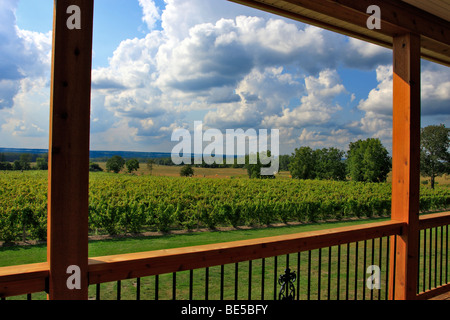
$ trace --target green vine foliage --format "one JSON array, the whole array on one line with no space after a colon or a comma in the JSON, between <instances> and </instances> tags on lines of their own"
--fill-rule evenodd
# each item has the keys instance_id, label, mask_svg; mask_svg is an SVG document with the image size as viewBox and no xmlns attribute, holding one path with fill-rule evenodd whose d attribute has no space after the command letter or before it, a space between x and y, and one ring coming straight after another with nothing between
<instances>
[{"instance_id":1,"label":"green vine foliage","mask_svg":"<svg viewBox=\"0 0 450 320\"><path fill-rule=\"evenodd\" d=\"M140 176L121 175L109 173L97 172L90 174L89 203L89 227L91 234L131 234L158 230L164 232L174 229L186 229L228 227L266 225L282 222L314 222L331 219L336 220L390 215L391 198L391 186L387 183L285 179L222 179ZM0 241L5 242L20 241L26 239L45 240L47 233L47 175L45 171L31 171L27 172L0 172ZM420 212L440 211L450 208L450 188L443 185L437 185L434 190L425 185L421 185L420 204Z\"/></svg>"}]
</instances>

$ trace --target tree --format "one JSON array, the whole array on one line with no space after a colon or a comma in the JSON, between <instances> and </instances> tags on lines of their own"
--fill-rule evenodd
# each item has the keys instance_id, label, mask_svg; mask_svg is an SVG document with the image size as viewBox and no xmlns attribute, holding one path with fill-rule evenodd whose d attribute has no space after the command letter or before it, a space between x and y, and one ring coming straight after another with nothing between
<instances>
[{"instance_id":1,"label":"tree","mask_svg":"<svg viewBox=\"0 0 450 320\"><path fill-rule=\"evenodd\" d=\"M435 178L445 173L449 173L449 163L450 155L448 150L450 145L449 132L450 129L446 128L442 123L441 125L431 125L421 129L421 141L420 164L420 168L422 176L429 176L431 179L431 188L434 189L435 183Z\"/></svg>"},{"instance_id":2,"label":"tree","mask_svg":"<svg viewBox=\"0 0 450 320\"><path fill-rule=\"evenodd\" d=\"M303 179L316 179L316 173L315 169L316 163L316 155L313 150L309 147L305 146L305 147L296 148L293 154L290 162L288 166L291 174L292 178Z\"/></svg>"},{"instance_id":3,"label":"tree","mask_svg":"<svg viewBox=\"0 0 450 320\"><path fill-rule=\"evenodd\" d=\"M48 164L46 159L42 157L38 157L36 160L36 166L38 170L47 170L48 168Z\"/></svg>"},{"instance_id":4,"label":"tree","mask_svg":"<svg viewBox=\"0 0 450 320\"><path fill-rule=\"evenodd\" d=\"M92 172L102 172L103 170L99 165L99 164L92 162L90 162L89 165L89 171Z\"/></svg>"},{"instance_id":5,"label":"tree","mask_svg":"<svg viewBox=\"0 0 450 320\"><path fill-rule=\"evenodd\" d=\"M345 163L343 160L344 152L336 148L326 148L314 150L309 147L300 147L293 153L288 166L292 177L300 179L340 180L346 180L346 168Z\"/></svg>"},{"instance_id":6,"label":"tree","mask_svg":"<svg viewBox=\"0 0 450 320\"><path fill-rule=\"evenodd\" d=\"M155 163L156 162L152 159L148 159L146 162L148 170L150 171L150 175L152 175L153 166Z\"/></svg>"},{"instance_id":7,"label":"tree","mask_svg":"<svg viewBox=\"0 0 450 320\"><path fill-rule=\"evenodd\" d=\"M133 171L137 171L138 168L139 170L139 161L137 159L133 158L126 161L126 166L129 174L130 173Z\"/></svg>"},{"instance_id":8,"label":"tree","mask_svg":"<svg viewBox=\"0 0 450 320\"><path fill-rule=\"evenodd\" d=\"M316 178L324 180L346 180L346 166L343 160L344 152L336 148L330 148L328 149L324 148L322 149L318 149L314 151L316 164L315 167L315 172Z\"/></svg>"},{"instance_id":9,"label":"tree","mask_svg":"<svg viewBox=\"0 0 450 320\"><path fill-rule=\"evenodd\" d=\"M30 166L31 160L31 154L25 153L23 154L21 154L19 159L21 168L23 170L30 170L31 168L31 164Z\"/></svg>"},{"instance_id":10,"label":"tree","mask_svg":"<svg viewBox=\"0 0 450 320\"><path fill-rule=\"evenodd\" d=\"M13 167L11 163L7 162L0 162L0 170L13 170Z\"/></svg>"},{"instance_id":11,"label":"tree","mask_svg":"<svg viewBox=\"0 0 450 320\"><path fill-rule=\"evenodd\" d=\"M349 149L347 156L347 170L352 180L357 181L378 182L382 182L386 181L387 176L391 169L391 161L388 152L379 139L375 138L370 138L366 140L359 140L356 142L350 142Z\"/></svg>"},{"instance_id":12,"label":"tree","mask_svg":"<svg viewBox=\"0 0 450 320\"><path fill-rule=\"evenodd\" d=\"M289 164L291 160L291 156L289 155L280 155L279 158L279 170L282 171L289 171Z\"/></svg>"},{"instance_id":13,"label":"tree","mask_svg":"<svg viewBox=\"0 0 450 320\"><path fill-rule=\"evenodd\" d=\"M19 160L15 160L13 163L13 170L22 170L22 166L20 161Z\"/></svg>"},{"instance_id":14,"label":"tree","mask_svg":"<svg viewBox=\"0 0 450 320\"><path fill-rule=\"evenodd\" d=\"M268 162L270 157L270 161L275 161L271 156L270 150L266 152L248 155L245 156L245 163L244 167L247 171L249 178L258 178L260 179L275 178L275 174L261 174L262 168L271 168L271 162L266 163L268 164L263 164L263 162ZM261 157L266 157L268 161L261 161Z\"/></svg>"},{"instance_id":15,"label":"tree","mask_svg":"<svg viewBox=\"0 0 450 320\"><path fill-rule=\"evenodd\" d=\"M106 167L107 171L112 171L115 173L116 173L120 172L123 168L125 164L125 160L120 156L116 155L107 160Z\"/></svg>"},{"instance_id":16,"label":"tree","mask_svg":"<svg viewBox=\"0 0 450 320\"><path fill-rule=\"evenodd\" d=\"M191 165L187 164L189 165L185 165L181 168L180 172L180 176L186 176L184 177L190 176L188 177L193 176L194 172L194 171Z\"/></svg>"}]
</instances>

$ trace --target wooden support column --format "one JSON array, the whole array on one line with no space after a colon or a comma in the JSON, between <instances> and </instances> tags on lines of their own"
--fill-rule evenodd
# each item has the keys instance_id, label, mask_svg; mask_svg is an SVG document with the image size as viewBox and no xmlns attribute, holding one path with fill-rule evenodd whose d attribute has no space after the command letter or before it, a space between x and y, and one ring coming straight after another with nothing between
<instances>
[{"instance_id":1,"label":"wooden support column","mask_svg":"<svg viewBox=\"0 0 450 320\"><path fill-rule=\"evenodd\" d=\"M394 37L393 52L393 122L392 175L392 207L391 220L405 222L406 226L401 235L397 236L396 251L392 243L391 257L390 284L390 298L398 300L410 300L416 298L416 292L418 268L419 203L420 169L420 47L420 37L412 33ZM395 254L396 259L395 266L393 260Z\"/></svg>"},{"instance_id":2,"label":"wooden support column","mask_svg":"<svg viewBox=\"0 0 450 320\"><path fill-rule=\"evenodd\" d=\"M50 270L49 275L48 298L52 300L76 300L87 299L88 275L88 203L90 111L93 11L93 0L54 0L53 38L50 113L48 216L47 258Z\"/></svg>"}]
</instances>

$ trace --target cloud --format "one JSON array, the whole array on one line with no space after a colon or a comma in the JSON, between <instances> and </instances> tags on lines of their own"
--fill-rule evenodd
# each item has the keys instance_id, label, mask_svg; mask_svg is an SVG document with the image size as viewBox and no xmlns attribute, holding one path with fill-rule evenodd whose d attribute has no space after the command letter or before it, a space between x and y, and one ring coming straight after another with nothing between
<instances>
[{"instance_id":1,"label":"cloud","mask_svg":"<svg viewBox=\"0 0 450 320\"><path fill-rule=\"evenodd\" d=\"M203 120L206 125L220 129L235 128L276 127L289 131L288 127L301 128L315 126L326 126L342 108L334 100L339 96L347 93L339 78L336 68L341 64L363 64L364 59L373 64L384 59L386 52L357 40L348 42L345 37L314 27L268 15L259 16L239 14L236 9L242 7L196 0L192 2L169 0L161 16L162 30L153 30L142 39L131 39L122 42L115 52L108 67L93 71L93 87L105 96L103 105L119 119L127 117L129 126L137 129L136 134L142 137L162 137L168 133L160 130L185 121L189 113L196 112L196 120ZM290 140L294 139L296 132L291 130Z\"/></svg>"},{"instance_id":2,"label":"cloud","mask_svg":"<svg viewBox=\"0 0 450 320\"><path fill-rule=\"evenodd\" d=\"M240 43L231 42L227 44L216 43L217 38L212 35L214 31L207 25L202 25L192 31L192 37L185 39L177 46L170 50L171 54L165 57L168 59L159 65L161 71L158 78L157 85L166 90L178 90L185 93L194 92L201 95L205 95L209 89L230 86L235 86L253 67L253 63L251 59L247 54L244 47Z\"/></svg>"},{"instance_id":3,"label":"cloud","mask_svg":"<svg viewBox=\"0 0 450 320\"><path fill-rule=\"evenodd\" d=\"M295 125L324 123L330 119L330 113L339 111L341 107L325 105L342 92L343 85L330 85L324 81L333 81L325 70L317 79L305 77L304 73L318 75L327 66L335 67L338 63L334 51L329 49L329 43L345 43L335 35L317 28L280 19L238 15L231 18L224 18L216 12L217 21L210 17L204 19L205 12L210 12L211 5L201 2L206 6L191 16L187 13L196 6L169 0L161 16L163 30L150 32L145 38L124 40L114 53L107 68L96 69L93 73L93 88L104 94L105 107L120 117L130 117L130 125L138 129L137 134L157 136L157 119L172 114L174 123L189 111L205 110L204 120L208 125L222 128L251 127L265 125ZM306 85L310 94L302 99L300 107L288 109L295 99L299 102ZM186 24L186 29L176 31L170 22L177 14L181 20L175 26ZM149 123L150 118L153 122L152 129L143 125ZM175 6L180 10L172 11Z\"/></svg>"},{"instance_id":4,"label":"cloud","mask_svg":"<svg viewBox=\"0 0 450 320\"><path fill-rule=\"evenodd\" d=\"M422 103L422 114L425 116L443 116L441 115L450 116L450 73L447 67L430 63L424 61L422 64L422 71L421 75L422 89L421 93Z\"/></svg>"},{"instance_id":5,"label":"cloud","mask_svg":"<svg viewBox=\"0 0 450 320\"><path fill-rule=\"evenodd\" d=\"M48 145L49 111L48 89L45 85L45 79L37 80L25 78L20 81L18 93L13 98L14 108L0 110L0 130L2 137L2 144L7 145L9 142L13 147L16 143L21 144L28 142L27 145L30 146L29 141L39 141L40 145Z\"/></svg>"},{"instance_id":6,"label":"cloud","mask_svg":"<svg viewBox=\"0 0 450 320\"><path fill-rule=\"evenodd\" d=\"M165 0L165 8L158 8L153 0L138 0L148 32L143 37L123 40L113 53L107 66L94 69L92 75L91 148L112 149L170 151L170 137L174 128L190 128L195 120L202 120L205 127L222 129L232 128L278 128L286 151L302 144L318 147L337 146L344 147L353 139L371 136L390 138L392 110L392 55L390 50L227 1L193 0ZM3 136L26 137L45 135L48 119L43 106L48 103L51 35L18 29L15 25L14 11L18 1L12 1L0 9L0 18L7 23L0 26L0 120ZM450 86L450 76L447 69L424 63L422 75L423 115L428 116L447 115ZM376 70L377 87L349 93L341 78L341 69ZM355 107L352 117L363 116L345 121L350 111L348 106ZM41 115L31 112L25 112L32 108L41 111ZM35 108L34 101L41 106Z\"/></svg>"},{"instance_id":7,"label":"cloud","mask_svg":"<svg viewBox=\"0 0 450 320\"><path fill-rule=\"evenodd\" d=\"M13 100L14 96L18 93L19 89L19 82L16 80L5 79L1 79L0 82L0 110L6 108L11 108L13 105Z\"/></svg>"},{"instance_id":8,"label":"cloud","mask_svg":"<svg viewBox=\"0 0 450 320\"><path fill-rule=\"evenodd\" d=\"M288 106L300 93L304 91L304 85L290 74L285 72L282 67L268 67L262 71L255 69L246 76L236 87L235 91L241 100L235 102L219 104L215 110L209 111L204 118L207 125L221 129L230 128L255 128L267 125L263 123L264 118L273 114L281 114L284 108Z\"/></svg>"},{"instance_id":9,"label":"cloud","mask_svg":"<svg viewBox=\"0 0 450 320\"><path fill-rule=\"evenodd\" d=\"M301 97L299 106L284 109L281 115L276 115L268 116L264 119L264 123L271 127L277 128L282 127L290 127L300 128L308 126L322 125L331 120L332 115L343 109L339 105L333 102L336 97L345 92L345 87L341 84L340 79L336 71L327 69L319 73L319 77L310 76L305 78L305 83L306 95Z\"/></svg>"},{"instance_id":10,"label":"cloud","mask_svg":"<svg viewBox=\"0 0 450 320\"><path fill-rule=\"evenodd\" d=\"M392 73L392 68L391 64L386 66L381 66L377 67L376 72L377 76L378 86L370 91L368 96L366 100L361 100L357 108L367 113L371 113L379 115L392 116L392 98L393 94Z\"/></svg>"},{"instance_id":11,"label":"cloud","mask_svg":"<svg viewBox=\"0 0 450 320\"><path fill-rule=\"evenodd\" d=\"M319 131L309 130L305 127L301 132L297 139L293 142L293 147L303 146L307 145L313 148L329 148L333 147L342 150L347 151L350 142L355 141L360 137L354 135L353 133L346 129L332 129L329 131L323 130Z\"/></svg>"},{"instance_id":12,"label":"cloud","mask_svg":"<svg viewBox=\"0 0 450 320\"><path fill-rule=\"evenodd\" d=\"M18 29L16 22L15 13L17 1L2 2L0 9L0 19L2 23L0 30L0 50L1 54L0 65L0 134L2 138L1 143L5 145L18 146L23 145L32 146L32 142L42 146L48 145L49 111L49 93L51 49L51 32L42 33Z\"/></svg>"},{"instance_id":13,"label":"cloud","mask_svg":"<svg viewBox=\"0 0 450 320\"><path fill-rule=\"evenodd\" d=\"M350 125L350 127L357 128L362 132L369 136L378 138L387 145L391 145L392 135L393 90L393 70L392 65L383 65L376 68L378 86L370 91L366 99L362 99L359 103L357 108L365 113L361 120ZM450 99L450 74L447 68L442 66L423 61L422 63L421 82L421 104L422 126L430 123L429 118L436 120L438 122L448 122L450 113L449 105Z\"/></svg>"},{"instance_id":14,"label":"cloud","mask_svg":"<svg viewBox=\"0 0 450 320\"><path fill-rule=\"evenodd\" d=\"M354 38L348 38L348 42L343 51L342 56L343 61L345 65L352 68L356 68L364 70L372 70L380 65L384 65L388 64L392 62L392 51L386 48Z\"/></svg>"},{"instance_id":15,"label":"cloud","mask_svg":"<svg viewBox=\"0 0 450 320\"><path fill-rule=\"evenodd\" d=\"M221 19L234 19L238 16L256 16L264 18L272 17L271 15L262 11L238 4L227 1L215 0L165 0L165 8L161 16L161 25L167 38L179 41L184 39L189 36L190 29L197 25L210 23L214 24Z\"/></svg>"},{"instance_id":16,"label":"cloud","mask_svg":"<svg viewBox=\"0 0 450 320\"><path fill-rule=\"evenodd\" d=\"M149 0L139 0L139 3L143 10L143 14L142 21L146 23L149 30L153 30L155 26L157 21L160 20L160 13L157 7L154 2L155 1Z\"/></svg>"},{"instance_id":17,"label":"cloud","mask_svg":"<svg viewBox=\"0 0 450 320\"><path fill-rule=\"evenodd\" d=\"M445 67L431 64L427 62L423 62L421 77L421 106L422 116L449 115L450 113L448 106L450 99L450 74ZM380 66L376 69L377 75L378 86L371 90L367 98L360 101L358 108L368 114L373 114L382 117L392 118L393 82L393 74L392 65L386 65Z\"/></svg>"},{"instance_id":18,"label":"cloud","mask_svg":"<svg viewBox=\"0 0 450 320\"><path fill-rule=\"evenodd\" d=\"M45 33L23 30L16 28L17 35L22 41L22 52L18 55L18 59L20 59L20 69L27 78L40 78L44 77L49 79L50 77L51 58L52 38L52 31Z\"/></svg>"},{"instance_id":19,"label":"cloud","mask_svg":"<svg viewBox=\"0 0 450 320\"><path fill-rule=\"evenodd\" d=\"M27 70L36 62L36 58L32 53L32 43L26 44L30 37L25 37L16 26L15 9L17 5L17 1L2 3L0 10L0 19L2 22L0 29L0 50L1 54L0 65L0 109L13 107L13 99L20 89L20 80L27 76Z\"/></svg>"},{"instance_id":20,"label":"cloud","mask_svg":"<svg viewBox=\"0 0 450 320\"><path fill-rule=\"evenodd\" d=\"M147 34L143 39L134 38L122 41L109 60L109 66L95 69L93 71L92 81L94 89L108 89L143 88L151 79L152 75L156 70L155 56L161 41L159 32L155 31Z\"/></svg>"}]
</instances>

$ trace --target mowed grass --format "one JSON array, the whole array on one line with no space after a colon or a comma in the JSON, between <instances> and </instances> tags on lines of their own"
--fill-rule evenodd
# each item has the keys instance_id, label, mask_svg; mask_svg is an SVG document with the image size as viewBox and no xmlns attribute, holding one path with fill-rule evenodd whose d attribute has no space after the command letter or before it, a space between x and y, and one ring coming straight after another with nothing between
<instances>
[{"instance_id":1,"label":"mowed grass","mask_svg":"<svg viewBox=\"0 0 450 320\"><path fill-rule=\"evenodd\" d=\"M346 221L316 223L247 229L238 229L226 231L192 232L187 232L183 234L168 234L153 236L120 237L111 239L101 240L93 240L89 242L89 256L91 257L157 250L183 247L242 240L259 238L304 232L362 224L385 220L389 218L376 218L372 219L365 219ZM36 245L15 246L7 247L0 247L0 267L5 266L43 262L46 262L47 248L46 244L40 244Z\"/></svg>"}]
</instances>

